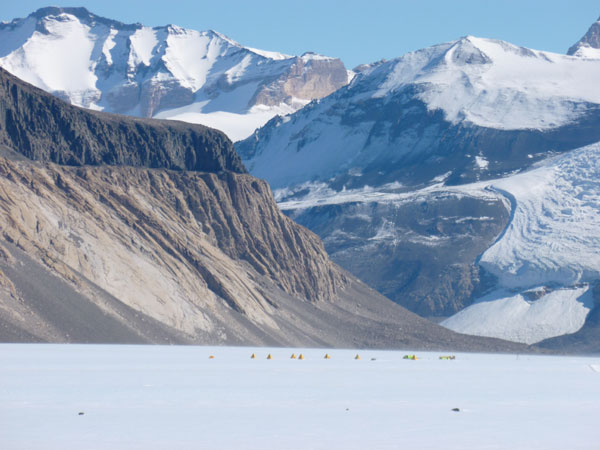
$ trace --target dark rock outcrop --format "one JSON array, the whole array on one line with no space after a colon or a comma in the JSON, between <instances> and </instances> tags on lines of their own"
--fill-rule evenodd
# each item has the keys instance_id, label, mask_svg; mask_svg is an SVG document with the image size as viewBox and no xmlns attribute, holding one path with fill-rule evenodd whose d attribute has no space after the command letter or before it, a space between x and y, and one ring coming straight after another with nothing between
<instances>
[{"instance_id":1,"label":"dark rock outcrop","mask_svg":"<svg viewBox=\"0 0 600 450\"><path fill-rule=\"evenodd\" d=\"M191 125L180 122L133 118L90 111L69 105L53 96L22 81L0 68L0 144L11 148L31 159L75 166L84 165L125 165L142 167L215 172L227 170L244 174L245 169L228 138L218 131L199 125Z\"/></svg>"},{"instance_id":2,"label":"dark rock outcrop","mask_svg":"<svg viewBox=\"0 0 600 450\"><path fill-rule=\"evenodd\" d=\"M473 262L489 247L508 222L508 213L500 201L484 200L461 194L444 194L418 197L400 202L352 202L285 211L294 220L318 234L323 239L326 250L334 261L392 300L423 316L449 316L469 305L485 285L485 273Z\"/></svg>"}]
</instances>

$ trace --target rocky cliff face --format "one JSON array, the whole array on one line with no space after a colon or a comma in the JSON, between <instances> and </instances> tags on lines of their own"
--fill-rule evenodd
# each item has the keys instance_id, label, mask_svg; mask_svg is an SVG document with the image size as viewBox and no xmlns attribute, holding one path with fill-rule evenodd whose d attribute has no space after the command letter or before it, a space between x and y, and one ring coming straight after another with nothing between
<instances>
[{"instance_id":1,"label":"rocky cliff face","mask_svg":"<svg viewBox=\"0 0 600 450\"><path fill-rule=\"evenodd\" d=\"M487 287L484 273L473 263L504 229L509 215L501 201L493 198L480 198L463 193L423 193L399 199L385 198L385 194L362 199L358 191L354 200L330 204L324 198L323 205L316 201L312 206L294 205L291 201L280 204L286 214L322 237L325 247L333 261L351 272L392 300L424 316L449 316L471 304L473 298Z\"/></svg>"},{"instance_id":2,"label":"rocky cliff face","mask_svg":"<svg viewBox=\"0 0 600 450\"><path fill-rule=\"evenodd\" d=\"M266 184L247 175L157 171L128 168L69 168L52 165L35 165L3 159L0 163L2 237L7 246L3 253L10 270L21 249L28 257L50 269L83 295L93 298L111 314L112 309L101 300L100 290L132 309L185 334L192 341L206 335L217 341L219 327L229 321L224 309L234 312L263 328L264 333L277 332L278 326L271 316L277 308L274 297L266 292L271 289L304 301L332 301L347 284L346 277L330 262L317 238L279 213ZM224 337L243 341L244 333L231 332Z\"/></svg>"},{"instance_id":3,"label":"rocky cliff face","mask_svg":"<svg viewBox=\"0 0 600 450\"><path fill-rule=\"evenodd\" d=\"M442 348L528 352L530 348L493 339L468 337L446 330L407 311L385 299L330 262L318 238L280 213L265 182L246 174L182 172L128 167L67 167L23 160L21 155L4 148L0 163L0 339L4 341L197 343L248 345L267 345Z\"/></svg>"},{"instance_id":4,"label":"rocky cliff face","mask_svg":"<svg viewBox=\"0 0 600 450\"><path fill-rule=\"evenodd\" d=\"M247 48L217 32L188 30L172 25L151 28L138 24L125 24L97 16L82 8L64 8L50 7L38 10L27 17L0 25L0 65L15 75L77 106L137 116L176 119L212 126L225 131L232 140L241 139L275 115L293 112L313 99L325 96L348 83L348 72L340 60L310 53L297 57Z\"/></svg>"},{"instance_id":5,"label":"rocky cliff face","mask_svg":"<svg viewBox=\"0 0 600 450\"><path fill-rule=\"evenodd\" d=\"M312 53L307 53L299 57L295 57L285 72L280 75L273 81L262 84L251 101L249 105L257 105L276 106L282 103L292 106L299 100L309 100L323 98L348 83L348 74L341 60L322 57Z\"/></svg>"},{"instance_id":6,"label":"rocky cliff face","mask_svg":"<svg viewBox=\"0 0 600 450\"><path fill-rule=\"evenodd\" d=\"M130 118L103 114L74 107L22 81L0 68L0 143L17 150L30 159L48 161L70 165L123 165L188 170L215 171L226 170L246 172L231 143L222 133L202 126L155 120Z\"/></svg>"}]
</instances>

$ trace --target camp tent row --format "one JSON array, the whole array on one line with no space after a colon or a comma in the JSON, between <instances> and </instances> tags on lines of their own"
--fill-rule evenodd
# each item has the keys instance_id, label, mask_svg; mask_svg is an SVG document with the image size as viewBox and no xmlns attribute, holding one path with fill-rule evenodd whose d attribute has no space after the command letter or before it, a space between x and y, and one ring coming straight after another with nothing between
<instances>
[{"instance_id":1,"label":"camp tent row","mask_svg":"<svg viewBox=\"0 0 600 450\"><path fill-rule=\"evenodd\" d=\"M295 359L302 360L306 359L302 353L297 356L293 352L289 359ZM453 355L444 355L439 357L440 360L453 360L457 358ZM416 360L419 358L415 355L411 354L409 355L404 355L402 359L411 360ZM269 353L266 358L266 359L270 360L274 359L273 355ZM331 355L327 353L324 355L324 359L331 359ZM257 359L256 353L252 353L250 357L252 359ZM354 358L356 360L360 360L361 358L360 354L356 354ZM209 359L213 359L216 357L210 354ZM375 361L375 358L370 359Z\"/></svg>"}]
</instances>

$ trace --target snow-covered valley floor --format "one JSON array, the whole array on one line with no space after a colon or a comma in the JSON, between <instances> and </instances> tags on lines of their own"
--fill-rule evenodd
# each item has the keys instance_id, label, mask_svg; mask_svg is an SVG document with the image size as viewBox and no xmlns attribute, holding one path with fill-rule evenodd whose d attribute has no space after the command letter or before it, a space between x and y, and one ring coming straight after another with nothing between
<instances>
[{"instance_id":1,"label":"snow-covered valley floor","mask_svg":"<svg viewBox=\"0 0 600 450\"><path fill-rule=\"evenodd\" d=\"M514 449L600 449L597 425L600 409L600 358L508 355L456 354L456 360L439 360L440 353L417 352L418 361L403 360L402 356L413 352L351 350L81 345L32 345L0 344L0 446L3 450L68 449ZM305 360L289 359L292 353L303 354Z\"/></svg>"}]
</instances>

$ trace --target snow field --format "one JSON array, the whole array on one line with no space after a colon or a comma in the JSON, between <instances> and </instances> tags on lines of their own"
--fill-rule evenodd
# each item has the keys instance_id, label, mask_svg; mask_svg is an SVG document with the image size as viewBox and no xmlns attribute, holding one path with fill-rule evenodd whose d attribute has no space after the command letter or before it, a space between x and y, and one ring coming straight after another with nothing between
<instances>
[{"instance_id":1,"label":"snow field","mask_svg":"<svg viewBox=\"0 0 600 450\"><path fill-rule=\"evenodd\" d=\"M6 450L26 449L233 449L403 449L590 449L596 444L596 418L599 412L600 375L594 367L600 367L598 358L467 354L457 354L454 361L442 361L437 358L446 353L417 353L418 361L402 360L403 355L413 351L200 347L52 345L0 345L0 447ZM305 360L289 359L292 352L305 355ZM358 352L362 360L353 359Z\"/></svg>"},{"instance_id":2,"label":"snow field","mask_svg":"<svg viewBox=\"0 0 600 450\"><path fill-rule=\"evenodd\" d=\"M575 104L600 103L600 93L593 81L600 68L600 60L575 57L523 48L503 41L467 36L456 41L413 52L382 65L372 72L388 71L385 81L377 87L374 97L382 97L411 83L422 85L425 89L420 97L432 110L442 109L450 122L457 123L465 120L481 126L502 129L549 129L569 123L585 112L585 108L578 110Z\"/></svg>"},{"instance_id":3,"label":"snow field","mask_svg":"<svg viewBox=\"0 0 600 450\"><path fill-rule=\"evenodd\" d=\"M444 321L442 325L457 332L496 337L526 343L535 343L547 338L576 332L582 327L588 314L595 306L590 286L600 275L600 238L597 233L600 226L600 164L598 158L600 144L594 144L545 161L534 169L490 183L491 190L504 196L512 209L512 220L494 245L484 252L480 259L480 265L498 278L498 289ZM519 293L529 289L539 290L551 285L550 291L534 301L527 300Z\"/></svg>"},{"instance_id":4,"label":"snow field","mask_svg":"<svg viewBox=\"0 0 600 450\"><path fill-rule=\"evenodd\" d=\"M537 300L529 300L522 295L500 290L484 297L439 324L460 333L483 336L496 337L507 340L529 344L533 344L548 338L577 332L584 325L586 317L594 307L594 300L589 286L571 289L567 288L559 289L543 295Z\"/></svg>"},{"instance_id":5,"label":"snow field","mask_svg":"<svg viewBox=\"0 0 600 450\"><path fill-rule=\"evenodd\" d=\"M247 137L273 117L291 113L308 103L308 99L297 99L272 105L253 105L253 99L260 84L276 78L285 72L296 59L292 56L245 47L217 32L188 30L174 25L153 28L141 26L134 29L105 23L99 20L84 20L66 12L45 17L40 26L34 16L15 22L14 26L0 30L0 65L16 76L45 90L66 97L75 105L96 110L115 111L110 95L117 95L128 109L117 109L121 113L140 115L140 105L126 95L140 96L141 85L156 84L185 88L196 96L190 104L178 108L165 106L153 117L199 123L222 130L234 141ZM304 62L330 58L314 54L302 55ZM42 25L46 32L36 30Z\"/></svg>"}]
</instances>

